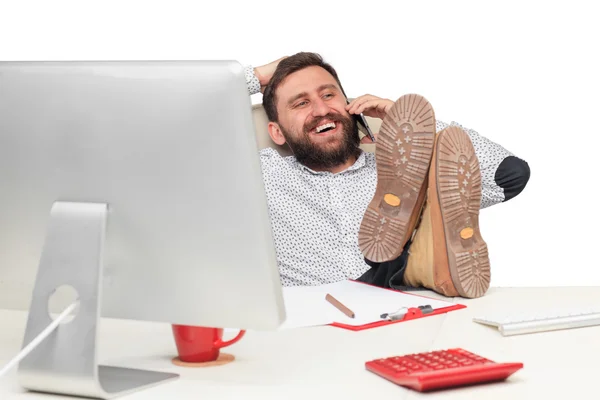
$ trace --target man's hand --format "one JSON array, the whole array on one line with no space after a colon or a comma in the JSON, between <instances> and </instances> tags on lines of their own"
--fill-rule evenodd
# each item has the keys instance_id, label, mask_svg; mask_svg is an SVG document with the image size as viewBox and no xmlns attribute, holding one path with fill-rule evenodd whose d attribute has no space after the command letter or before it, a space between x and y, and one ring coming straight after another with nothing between
<instances>
[{"instance_id":1,"label":"man's hand","mask_svg":"<svg viewBox=\"0 0 600 400\"><path fill-rule=\"evenodd\" d=\"M288 57L286 56L283 57L268 64L258 67L254 68L254 72L260 83L261 87L261 93L263 93L266 87L273 75L280 61Z\"/></svg>"},{"instance_id":2,"label":"man's hand","mask_svg":"<svg viewBox=\"0 0 600 400\"><path fill-rule=\"evenodd\" d=\"M366 116L382 119L386 116L387 113L394 103L392 100L380 98L372 95L366 94L355 99L346 106L346 110L351 114L358 114L362 113Z\"/></svg>"}]
</instances>

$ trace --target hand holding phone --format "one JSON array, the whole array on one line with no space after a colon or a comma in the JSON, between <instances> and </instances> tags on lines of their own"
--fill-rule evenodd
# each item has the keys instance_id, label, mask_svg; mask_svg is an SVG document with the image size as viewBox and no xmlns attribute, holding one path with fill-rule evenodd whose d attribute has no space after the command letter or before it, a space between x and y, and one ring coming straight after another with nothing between
<instances>
[{"instance_id":1,"label":"hand holding phone","mask_svg":"<svg viewBox=\"0 0 600 400\"><path fill-rule=\"evenodd\" d=\"M356 119L358 127L358 129L370 138L373 143L375 142L375 138L362 112L359 114L352 114L352 116ZM350 103L347 99L347 104L351 104Z\"/></svg>"}]
</instances>

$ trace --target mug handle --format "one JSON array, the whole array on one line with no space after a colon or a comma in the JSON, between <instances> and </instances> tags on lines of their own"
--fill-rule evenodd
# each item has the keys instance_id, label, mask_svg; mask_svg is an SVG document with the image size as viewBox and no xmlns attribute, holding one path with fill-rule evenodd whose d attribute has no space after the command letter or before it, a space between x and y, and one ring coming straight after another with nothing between
<instances>
[{"instance_id":1,"label":"mug handle","mask_svg":"<svg viewBox=\"0 0 600 400\"><path fill-rule=\"evenodd\" d=\"M223 341L220 339L216 340L214 344L215 347L220 349L221 348L229 346L235 343L241 339L245 334L247 330L240 330L240 332L232 339L227 341Z\"/></svg>"}]
</instances>

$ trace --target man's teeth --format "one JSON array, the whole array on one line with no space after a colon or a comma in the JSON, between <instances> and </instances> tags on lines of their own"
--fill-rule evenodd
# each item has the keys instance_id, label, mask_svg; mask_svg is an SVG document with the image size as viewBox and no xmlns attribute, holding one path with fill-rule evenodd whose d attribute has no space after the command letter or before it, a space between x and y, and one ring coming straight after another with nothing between
<instances>
[{"instance_id":1,"label":"man's teeth","mask_svg":"<svg viewBox=\"0 0 600 400\"><path fill-rule=\"evenodd\" d=\"M332 122L332 123L325 124L317 127L316 130L317 133L319 133L328 128L335 128L335 123Z\"/></svg>"}]
</instances>

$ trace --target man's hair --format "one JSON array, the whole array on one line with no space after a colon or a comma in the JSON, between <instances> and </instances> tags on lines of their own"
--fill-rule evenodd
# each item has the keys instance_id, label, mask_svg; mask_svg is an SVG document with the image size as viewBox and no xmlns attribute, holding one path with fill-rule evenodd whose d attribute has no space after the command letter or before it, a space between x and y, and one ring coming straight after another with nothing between
<instances>
[{"instance_id":1,"label":"man's hair","mask_svg":"<svg viewBox=\"0 0 600 400\"><path fill-rule=\"evenodd\" d=\"M293 73L308 67L315 66L321 67L331 74L335 79L343 93L343 89L335 70L330 64L326 63L320 55L316 53L305 52L301 52L284 59L279 63L271 79L265 89L263 96L263 106L270 122L278 122L277 101L276 91L286 77Z\"/></svg>"}]
</instances>

